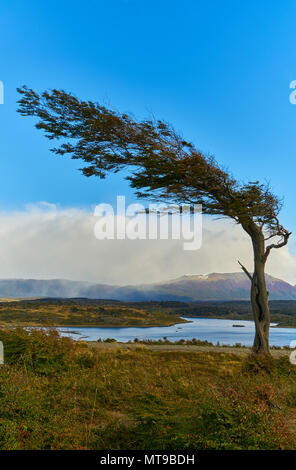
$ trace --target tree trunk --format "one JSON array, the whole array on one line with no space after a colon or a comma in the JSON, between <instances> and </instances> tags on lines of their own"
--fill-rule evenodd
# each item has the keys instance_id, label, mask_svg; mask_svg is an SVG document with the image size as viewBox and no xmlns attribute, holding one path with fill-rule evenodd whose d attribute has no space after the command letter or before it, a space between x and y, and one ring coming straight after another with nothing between
<instances>
[{"instance_id":1,"label":"tree trunk","mask_svg":"<svg viewBox=\"0 0 296 470\"><path fill-rule=\"evenodd\" d=\"M258 266L254 271L251 289L251 296L252 308L254 317L255 325L255 336L253 346L253 351L257 353L269 353L269 337L270 315L268 303L268 294L266 288L264 270L264 264L262 267Z\"/></svg>"},{"instance_id":2,"label":"tree trunk","mask_svg":"<svg viewBox=\"0 0 296 470\"><path fill-rule=\"evenodd\" d=\"M252 278L251 291L251 300L255 326L255 336L253 346L253 351L256 353L263 353L270 354L269 343L269 337L270 315L268 301L268 293L266 288L265 273L265 264L266 260L264 256L265 249L265 245L263 233L257 229L256 231L251 234L254 254L254 270Z\"/></svg>"}]
</instances>

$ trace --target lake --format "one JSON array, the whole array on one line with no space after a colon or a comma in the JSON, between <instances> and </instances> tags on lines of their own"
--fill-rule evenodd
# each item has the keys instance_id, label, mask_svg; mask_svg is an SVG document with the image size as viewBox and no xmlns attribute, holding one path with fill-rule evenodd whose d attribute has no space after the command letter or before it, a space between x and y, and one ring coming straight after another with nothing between
<instances>
[{"instance_id":1,"label":"lake","mask_svg":"<svg viewBox=\"0 0 296 470\"><path fill-rule=\"evenodd\" d=\"M240 342L242 345L251 346L253 342L255 328L253 321L243 321L216 319L200 318L193 318L183 317L191 323L182 323L167 327L149 327L145 328L141 327L104 328L90 327L75 327L69 328L63 327L58 329L63 336L69 336L75 339L82 339L90 341L95 341L99 339L113 338L121 342L133 341L136 337L140 340L148 339L157 340L166 336L169 341L177 341L181 339L193 339L206 340L215 344L219 341L222 344L233 345ZM296 340L296 328L270 328L270 346L288 346L292 340ZM231 325L244 325L244 327L234 327Z\"/></svg>"}]
</instances>

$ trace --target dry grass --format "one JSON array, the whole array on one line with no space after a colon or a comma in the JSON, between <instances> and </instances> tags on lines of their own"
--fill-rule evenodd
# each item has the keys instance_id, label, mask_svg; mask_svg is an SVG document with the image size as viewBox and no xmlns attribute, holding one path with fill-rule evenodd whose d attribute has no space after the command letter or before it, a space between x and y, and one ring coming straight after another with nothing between
<instances>
[{"instance_id":1,"label":"dry grass","mask_svg":"<svg viewBox=\"0 0 296 470\"><path fill-rule=\"evenodd\" d=\"M235 349L229 352L222 349L193 351L169 350L154 350L147 346L103 347L89 348L86 343L76 343L67 338L61 339L54 330L48 333L36 331L28 332L21 330L1 332L0 338L5 344L7 364L0 369L0 449L132 449L171 450L194 449L296 449L295 430L296 398L296 372L285 357L273 359L256 359L245 354L237 354Z\"/></svg>"},{"instance_id":2,"label":"dry grass","mask_svg":"<svg viewBox=\"0 0 296 470\"><path fill-rule=\"evenodd\" d=\"M71 326L113 327L136 326L140 327L157 326L168 326L185 321L177 315L168 313L154 309L150 310L135 307L116 302L100 301L56 300L33 300L4 302L0 302L0 326L7 326L13 325L24 326Z\"/></svg>"}]
</instances>

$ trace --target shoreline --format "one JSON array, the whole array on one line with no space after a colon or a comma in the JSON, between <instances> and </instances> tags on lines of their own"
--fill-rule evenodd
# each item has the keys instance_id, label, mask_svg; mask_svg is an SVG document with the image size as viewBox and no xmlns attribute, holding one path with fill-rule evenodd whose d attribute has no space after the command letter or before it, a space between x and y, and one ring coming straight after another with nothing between
<instances>
[{"instance_id":1,"label":"shoreline","mask_svg":"<svg viewBox=\"0 0 296 470\"><path fill-rule=\"evenodd\" d=\"M219 345L221 346L211 345L206 346L200 345L195 345L165 344L162 345L158 344L147 344L139 342L134 343L108 342L87 341L89 348L102 351L107 350L111 351L122 350L135 350L140 349L150 351L170 353L178 352L199 353L210 353L225 354L248 355L252 353L252 348L247 346L243 347L244 346ZM289 356L292 349L276 348L271 347L271 355L275 357Z\"/></svg>"},{"instance_id":2,"label":"shoreline","mask_svg":"<svg viewBox=\"0 0 296 470\"><path fill-rule=\"evenodd\" d=\"M163 327L168 327L182 324L187 323L191 323L191 320L182 320L176 323L176 321L165 324L149 324L144 326L136 324L130 325L125 325L103 324L105 325L99 324L94 324L90 325L86 324L60 324L56 325L41 324L33 322L19 323L0 323L0 328L13 327L18 327L25 328L30 327L39 328L37 327L44 328L112 328L116 329L123 328L150 328L154 327L158 328Z\"/></svg>"},{"instance_id":3,"label":"shoreline","mask_svg":"<svg viewBox=\"0 0 296 470\"><path fill-rule=\"evenodd\" d=\"M83 323L79 324L42 324L34 322L24 322L20 323L8 322L0 322L0 328L13 327L19 327L24 328L28 327L41 328L107 328L112 328L116 329L125 328L154 328L167 327L180 325L186 323L191 323L195 319L222 320L226 320L235 322L238 321L244 321L253 322L253 319L248 319L242 318L236 319L224 317L218 316L220 317L198 316L196 317L190 316L186 319L181 317L178 322L174 321L163 324L145 324L147 325L129 324L116 325L112 324L87 324ZM286 324L283 320L283 323L270 324L270 328L287 328L296 329L296 324L292 325Z\"/></svg>"}]
</instances>

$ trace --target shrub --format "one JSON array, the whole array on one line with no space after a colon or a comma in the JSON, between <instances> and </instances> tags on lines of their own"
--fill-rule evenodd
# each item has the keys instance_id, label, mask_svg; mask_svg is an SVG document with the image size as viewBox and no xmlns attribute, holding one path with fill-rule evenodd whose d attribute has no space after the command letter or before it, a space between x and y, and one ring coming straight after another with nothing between
<instances>
[{"instance_id":1,"label":"shrub","mask_svg":"<svg viewBox=\"0 0 296 470\"><path fill-rule=\"evenodd\" d=\"M58 373L67 368L67 364L72 360L79 347L72 339L60 336L57 330L53 329L29 329L17 328L15 329L0 330L0 341L3 341L4 349L5 363L10 364L17 364L33 370L40 375L48 375Z\"/></svg>"},{"instance_id":2,"label":"shrub","mask_svg":"<svg viewBox=\"0 0 296 470\"><path fill-rule=\"evenodd\" d=\"M287 376L296 374L295 366L292 365L287 357L275 358L269 355L265 354L251 354L243 361L242 369L243 373L250 374L255 374L282 375Z\"/></svg>"}]
</instances>

